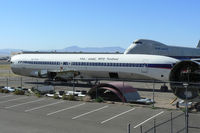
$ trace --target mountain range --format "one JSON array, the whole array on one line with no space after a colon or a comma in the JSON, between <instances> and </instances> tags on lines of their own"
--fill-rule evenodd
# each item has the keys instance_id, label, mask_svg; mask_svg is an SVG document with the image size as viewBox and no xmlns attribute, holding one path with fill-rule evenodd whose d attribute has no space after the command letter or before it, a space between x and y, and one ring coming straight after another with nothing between
<instances>
[{"instance_id":1,"label":"mountain range","mask_svg":"<svg viewBox=\"0 0 200 133\"><path fill-rule=\"evenodd\" d=\"M98 52L109 53L115 53L117 52L122 53L126 50L124 48L118 47L81 47L75 46L72 46L62 49L45 50L38 50L38 52L49 52L53 51L62 52L96 52L100 53ZM0 55L6 56L11 54L13 52L30 51L32 50L20 49L0 49Z\"/></svg>"}]
</instances>

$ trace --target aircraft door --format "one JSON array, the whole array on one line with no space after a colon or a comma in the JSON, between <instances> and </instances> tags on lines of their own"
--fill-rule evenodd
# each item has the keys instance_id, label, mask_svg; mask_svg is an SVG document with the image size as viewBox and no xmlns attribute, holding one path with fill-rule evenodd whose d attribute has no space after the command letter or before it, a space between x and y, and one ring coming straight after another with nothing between
<instances>
[{"instance_id":1,"label":"aircraft door","mask_svg":"<svg viewBox=\"0 0 200 133\"><path fill-rule=\"evenodd\" d=\"M141 64L141 72L144 73L148 73L148 63L147 65L148 61L146 59L145 61L144 59L143 64Z\"/></svg>"},{"instance_id":2,"label":"aircraft door","mask_svg":"<svg viewBox=\"0 0 200 133\"><path fill-rule=\"evenodd\" d=\"M69 62L68 65L68 71L75 71L75 69L72 65L72 62Z\"/></svg>"},{"instance_id":3,"label":"aircraft door","mask_svg":"<svg viewBox=\"0 0 200 133\"><path fill-rule=\"evenodd\" d=\"M60 71L63 71L64 67L63 69L63 62L60 62Z\"/></svg>"}]
</instances>

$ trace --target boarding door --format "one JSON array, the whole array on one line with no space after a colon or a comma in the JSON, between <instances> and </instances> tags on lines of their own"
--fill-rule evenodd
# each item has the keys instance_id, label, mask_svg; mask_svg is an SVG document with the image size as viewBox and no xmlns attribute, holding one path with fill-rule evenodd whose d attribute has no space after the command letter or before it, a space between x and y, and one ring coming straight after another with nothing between
<instances>
[{"instance_id":1,"label":"boarding door","mask_svg":"<svg viewBox=\"0 0 200 133\"><path fill-rule=\"evenodd\" d=\"M63 62L60 62L60 67L59 65L60 71L60 72L64 71Z\"/></svg>"},{"instance_id":2,"label":"boarding door","mask_svg":"<svg viewBox=\"0 0 200 133\"><path fill-rule=\"evenodd\" d=\"M72 62L69 62L68 65L68 71L74 71L74 68L72 66Z\"/></svg>"},{"instance_id":3,"label":"boarding door","mask_svg":"<svg viewBox=\"0 0 200 133\"><path fill-rule=\"evenodd\" d=\"M144 73L148 73L148 60L143 60L143 64L141 64L141 72Z\"/></svg>"}]
</instances>

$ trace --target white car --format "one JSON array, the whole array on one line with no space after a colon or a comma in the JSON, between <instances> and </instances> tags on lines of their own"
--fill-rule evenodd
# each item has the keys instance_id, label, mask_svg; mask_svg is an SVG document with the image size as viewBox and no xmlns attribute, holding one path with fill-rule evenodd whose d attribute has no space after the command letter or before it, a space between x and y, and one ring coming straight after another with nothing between
<instances>
[{"instance_id":1,"label":"white car","mask_svg":"<svg viewBox=\"0 0 200 133\"><path fill-rule=\"evenodd\" d=\"M152 104L154 101L148 98L142 98L135 101L138 103L147 104Z\"/></svg>"},{"instance_id":2,"label":"white car","mask_svg":"<svg viewBox=\"0 0 200 133\"><path fill-rule=\"evenodd\" d=\"M8 90L10 92L14 92L15 90L15 88L11 87L5 87L1 89L6 90Z\"/></svg>"},{"instance_id":3,"label":"white car","mask_svg":"<svg viewBox=\"0 0 200 133\"><path fill-rule=\"evenodd\" d=\"M71 91L67 91L66 94L67 95L71 95L82 96L82 97L86 95L82 94L82 92Z\"/></svg>"}]
</instances>

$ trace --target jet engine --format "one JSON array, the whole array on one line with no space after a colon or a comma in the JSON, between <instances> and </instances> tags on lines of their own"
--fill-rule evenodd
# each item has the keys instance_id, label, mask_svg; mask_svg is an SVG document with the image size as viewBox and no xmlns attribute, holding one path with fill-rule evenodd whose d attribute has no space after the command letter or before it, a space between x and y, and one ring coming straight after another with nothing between
<instances>
[{"instance_id":1,"label":"jet engine","mask_svg":"<svg viewBox=\"0 0 200 133\"><path fill-rule=\"evenodd\" d=\"M37 71L33 71L29 74L34 77L46 78L47 76L47 72L48 74L47 70L41 70Z\"/></svg>"},{"instance_id":2,"label":"jet engine","mask_svg":"<svg viewBox=\"0 0 200 133\"><path fill-rule=\"evenodd\" d=\"M48 73L48 77L50 80L65 81L69 81L73 79L75 77L81 74L79 73L81 72L75 71L64 71L62 72L50 72Z\"/></svg>"},{"instance_id":3,"label":"jet engine","mask_svg":"<svg viewBox=\"0 0 200 133\"><path fill-rule=\"evenodd\" d=\"M176 64L172 69L170 73L169 79L170 81L170 86L173 92L177 97L181 99L186 100L186 99L190 101L193 100L200 100L200 65L198 62L189 60L190 61L182 61Z\"/></svg>"}]
</instances>

